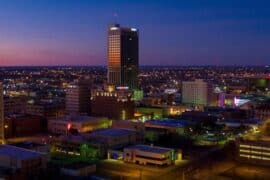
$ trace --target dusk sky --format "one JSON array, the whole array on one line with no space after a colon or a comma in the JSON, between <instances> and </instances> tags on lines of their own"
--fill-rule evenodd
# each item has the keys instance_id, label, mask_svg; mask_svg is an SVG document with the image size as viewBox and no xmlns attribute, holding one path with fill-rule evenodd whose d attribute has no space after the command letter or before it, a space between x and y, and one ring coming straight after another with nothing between
<instances>
[{"instance_id":1,"label":"dusk sky","mask_svg":"<svg viewBox=\"0 0 270 180\"><path fill-rule=\"evenodd\" d=\"M16 0L0 0L0 65L106 65L106 49L107 25L116 21L123 26L136 27L140 32L140 65L263 65L270 64L270 0L124 0Z\"/></svg>"}]
</instances>

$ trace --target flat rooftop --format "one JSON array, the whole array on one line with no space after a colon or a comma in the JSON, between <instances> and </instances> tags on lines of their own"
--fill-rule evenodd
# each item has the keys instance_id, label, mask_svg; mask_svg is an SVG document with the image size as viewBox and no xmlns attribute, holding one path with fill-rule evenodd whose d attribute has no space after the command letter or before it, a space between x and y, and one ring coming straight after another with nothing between
<instances>
[{"instance_id":1,"label":"flat rooftop","mask_svg":"<svg viewBox=\"0 0 270 180\"><path fill-rule=\"evenodd\" d=\"M170 127L184 127L190 124L194 124L196 122L191 120L178 119L180 120L176 119L167 119L165 120L152 120L146 121L146 124L155 125Z\"/></svg>"},{"instance_id":2,"label":"flat rooftop","mask_svg":"<svg viewBox=\"0 0 270 180\"><path fill-rule=\"evenodd\" d=\"M251 124L262 124L262 120L258 119L246 119L242 120L238 119L227 119L218 121L220 123L236 123Z\"/></svg>"},{"instance_id":3,"label":"flat rooftop","mask_svg":"<svg viewBox=\"0 0 270 180\"><path fill-rule=\"evenodd\" d=\"M54 119L52 120L63 121L67 121L80 122L84 122L94 120L92 121L100 119L104 119L104 117L98 117L88 116L76 115L74 116L66 116L63 118L58 119Z\"/></svg>"},{"instance_id":4,"label":"flat rooftop","mask_svg":"<svg viewBox=\"0 0 270 180\"><path fill-rule=\"evenodd\" d=\"M135 131L129 129L115 128L109 128L111 129L97 130L90 133L91 135L102 136L110 136L114 137L121 136L129 135L130 134L135 133Z\"/></svg>"},{"instance_id":5,"label":"flat rooftop","mask_svg":"<svg viewBox=\"0 0 270 180\"><path fill-rule=\"evenodd\" d=\"M43 156L43 154L33 151L22 148L17 147L9 145L0 145L0 155L8 156L12 158L21 160L33 158L37 158Z\"/></svg>"},{"instance_id":6,"label":"flat rooftop","mask_svg":"<svg viewBox=\"0 0 270 180\"><path fill-rule=\"evenodd\" d=\"M158 153L163 153L161 154L166 153L170 151L174 149L165 148L156 146L142 145L136 145L134 146L129 147L126 149L134 149L147 152Z\"/></svg>"},{"instance_id":7,"label":"flat rooftop","mask_svg":"<svg viewBox=\"0 0 270 180\"><path fill-rule=\"evenodd\" d=\"M19 143L10 144L13 146L20 147L21 148L28 149L38 147L42 147L47 146L45 144L33 142L17 142Z\"/></svg>"}]
</instances>

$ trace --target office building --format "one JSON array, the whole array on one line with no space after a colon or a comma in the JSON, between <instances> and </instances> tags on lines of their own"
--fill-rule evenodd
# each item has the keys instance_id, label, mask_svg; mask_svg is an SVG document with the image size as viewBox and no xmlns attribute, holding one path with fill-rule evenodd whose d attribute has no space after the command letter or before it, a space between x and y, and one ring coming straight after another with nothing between
<instances>
[{"instance_id":1,"label":"office building","mask_svg":"<svg viewBox=\"0 0 270 180\"><path fill-rule=\"evenodd\" d=\"M74 136L72 135L64 135L62 136L58 136L58 137L53 139L50 145L50 151L52 152L56 152L64 155L73 156L80 156L84 158L93 157L91 158L96 157L100 154L98 154L98 149L87 141L88 140L79 135ZM85 153L84 151L85 149L89 149L89 153Z\"/></svg>"},{"instance_id":2,"label":"office building","mask_svg":"<svg viewBox=\"0 0 270 180\"><path fill-rule=\"evenodd\" d=\"M164 133L180 134L184 134L187 128L193 127L197 124L199 124L199 121L198 123L194 121L190 120L178 119L163 119L161 120L152 120L146 121L144 124L146 129L146 133L148 131L155 131L156 129L156 132Z\"/></svg>"},{"instance_id":3,"label":"office building","mask_svg":"<svg viewBox=\"0 0 270 180\"><path fill-rule=\"evenodd\" d=\"M145 130L144 123L136 121L122 120L113 120L112 123L112 128L119 128L132 130L136 132L136 141L140 143L143 143L144 142L144 138Z\"/></svg>"},{"instance_id":4,"label":"office building","mask_svg":"<svg viewBox=\"0 0 270 180\"><path fill-rule=\"evenodd\" d=\"M64 104L59 103L55 102L36 102L34 103L27 103L25 107L25 113L31 115L44 117L47 121L47 119L59 118L64 117L65 113L65 109Z\"/></svg>"},{"instance_id":5,"label":"office building","mask_svg":"<svg viewBox=\"0 0 270 180\"><path fill-rule=\"evenodd\" d=\"M176 159L181 159L181 153L174 153L176 152L172 149L154 146L142 145L136 145L124 149L124 161L127 162L131 162L141 164L147 165L145 164L160 165L169 165L174 164L174 163Z\"/></svg>"},{"instance_id":6,"label":"office building","mask_svg":"<svg viewBox=\"0 0 270 180\"><path fill-rule=\"evenodd\" d=\"M246 141L241 141L237 143L237 147L238 153L237 152L238 158L238 160L241 162L249 163L259 165L265 165L269 166L270 164L270 142L268 141L260 141L262 140L256 141L250 141L244 140Z\"/></svg>"},{"instance_id":7,"label":"office building","mask_svg":"<svg viewBox=\"0 0 270 180\"><path fill-rule=\"evenodd\" d=\"M212 86L208 83L200 79L196 79L195 81L186 81L182 82L182 103L186 104L199 105L210 105L211 101L212 93Z\"/></svg>"},{"instance_id":8,"label":"office building","mask_svg":"<svg viewBox=\"0 0 270 180\"><path fill-rule=\"evenodd\" d=\"M5 140L4 131L4 110L3 95L3 86L1 82L0 83L0 144L4 144Z\"/></svg>"},{"instance_id":9,"label":"office building","mask_svg":"<svg viewBox=\"0 0 270 180\"><path fill-rule=\"evenodd\" d=\"M101 117L81 116L75 115L71 115L73 116L67 116L63 118L57 119L52 119L48 120L48 131L54 134L68 134L69 130L73 129L73 130L78 132L79 133L92 131L98 129L107 128L111 126L111 121L106 118Z\"/></svg>"},{"instance_id":10,"label":"office building","mask_svg":"<svg viewBox=\"0 0 270 180\"><path fill-rule=\"evenodd\" d=\"M266 101L266 102L261 103L255 107L255 117L263 120L266 120L270 118L270 101Z\"/></svg>"},{"instance_id":11,"label":"office building","mask_svg":"<svg viewBox=\"0 0 270 180\"><path fill-rule=\"evenodd\" d=\"M133 89L138 88L138 74L139 54L138 56L139 49L139 45L138 30L134 28L126 28L122 27L118 24L114 24L109 26L108 31L108 71L107 73L108 83L113 84L117 86L127 86Z\"/></svg>"},{"instance_id":12,"label":"office building","mask_svg":"<svg viewBox=\"0 0 270 180\"><path fill-rule=\"evenodd\" d=\"M11 115L17 113L25 113L26 110L27 98L26 98L22 96L15 97L13 96L4 96L4 107L5 115Z\"/></svg>"},{"instance_id":13,"label":"office building","mask_svg":"<svg viewBox=\"0 0 270 180\"><path fill-rule=\"evenodd\" d=\"M43 126L46 124L46 120L44 123L44 119L40 116L35 116L27 114L13 114L15 115L6 116L5 119L5 137L8 138L23 137L27 136L31 136L39 134L46 131L48 129L47 128Z\"/></svg>"},{"instance_id":14,"label":"office building","mask_svg":"<svg viewBox=\"0 0 270 180\"><path fill-rule=\"evenodd\" d=\"M130 119L134 117L134 112L135 106L134 101L132 97L132 91L127 90L129 89L118 88L117 90L110 92L111 91L99 90L92 91L91 104L91 112L93 116L100 116L107 117L113 119L123 120Z\"/></svg>"},{"instance_id":15,"label":"office building","mask_svg":"<svg viewBox=\"0 0 270 180\"><path fill-rule=\"evenodd\" d=\"M66 92L66 113L69 114L77 114L90 115L91 110L90 108L90 104L92 80L91 81L90 77L84 77L79 79L78 83L71 85L68 86Z\"/></svg>"},{"instance_id":16,"label":"office building","mask_svg":"<svg viewBox=\"0 0 270 180\"><path fill-rule=\"evenodd\" d=\"M110 129L97 130L92 132L88 134L84 134L84 136L88 139L92 141L98 142L104 145L106 150L111 149L115 149L122 148L128 145L131 145L136 144L136 131L130 129L112 128L108 128Z\"/></svg>"}]
</instances>

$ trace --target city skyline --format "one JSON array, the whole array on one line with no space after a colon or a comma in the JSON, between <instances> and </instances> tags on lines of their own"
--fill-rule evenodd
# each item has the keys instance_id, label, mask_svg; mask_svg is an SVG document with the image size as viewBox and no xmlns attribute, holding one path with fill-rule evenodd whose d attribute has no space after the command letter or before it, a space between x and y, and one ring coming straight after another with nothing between
<instances>
[{"instance_id":1,"label":"city skyline","mask_svg":"<svg viewBox=\"0 0 270 180\"><path fill-rule=\"evenodd\" d=\"M186 1L170 0L4 0L0 1L0 179L37 179L41 180L54 179L119 179L132 180L153 179L157 180L214 179L270 179L270 52L270 0L192 0Z\"/></svg>"},{"instance_id":2,"label":"city skyline","mask_svg":"<svg viewBox=\"0 0 270 180\"><path fill-rule=\"evenodd\" d=\"M2 0L0 9L1 27L0 33L1 37L0 50L0 66L41 65L107 65L106 30L107 25L115 22L140 29L140 65L268 65L270 56L268 49L270 42L270 21L269 2L263 0L258 2L240 0L236 2L232 1L199 1L179 2L174 0L166 1L146 1L133 1L129 2L123 1L72 1L68 0L55 2L50 0L44 1L38 1L28 0L23 2Z\"/></svg>"}]
</instances>

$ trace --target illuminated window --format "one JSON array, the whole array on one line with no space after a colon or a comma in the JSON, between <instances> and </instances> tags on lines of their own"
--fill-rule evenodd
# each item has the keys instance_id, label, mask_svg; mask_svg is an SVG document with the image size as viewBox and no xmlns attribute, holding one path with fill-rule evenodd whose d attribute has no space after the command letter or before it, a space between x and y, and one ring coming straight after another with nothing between
<instances>
[{"instance_id":1,"label":"illuminated window","mask_svg":"<svg viewBox=\"0 0 270 180\"><path fill-rule=\"evenodd\" d=\"M250 148L250 145L246 145L240 144L240 147L249 148Z\"/></svg>"},{"instance_id":2,"label":"illuminated window","mask_svg":"<svg viewBox=\"0 0 270 180\"><path fill-rule=\"evenodd\" d=\"M249 155L241 154L238 156L243 157L250 158L250 156Z\"/></svg>"}]
</instances>

